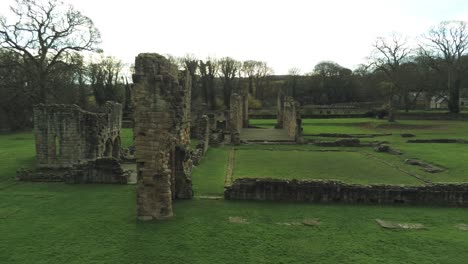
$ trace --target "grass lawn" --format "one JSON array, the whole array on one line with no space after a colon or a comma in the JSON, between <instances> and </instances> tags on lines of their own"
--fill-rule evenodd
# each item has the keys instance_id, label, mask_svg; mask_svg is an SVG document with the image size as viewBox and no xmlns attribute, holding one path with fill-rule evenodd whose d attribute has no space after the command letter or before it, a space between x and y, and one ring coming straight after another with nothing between
<instances>
[{"instance_id":1,"label":"grass lawn","mask_svg":"<svg viewBox=\"0 0 468 264\"><path fill-rule=\"evenodd\" d=\"M223 195L224 191L224 179L226 172L227 163L228 157L228 148L210 148L206 154L201 161L198 167L194 168L193 175L192 173L193 181L193 188L196 196Z\"/></svg>"},{"instance_id":2,"label":"grass lawn","mask_svg":"<svg viewBox=\"0 0 468 264\"><path fill-rule=\"evenodd\" d=\"M138 222L135 218L135 185L69 185L58 183L27 183L14 181L15 170L20 167L32 167L34 163L34 141L31 133L0 135L0 263L202 263L465 263L468 258L468 232L457 230L454 226L459 223L468 224L468 210L461 208L451 208L335 205L256 202L238 202L219 200L204 200L176 201L174 205L174 218L166 221L154 222ZM222 193L229 147L211 148L198 167L194 169L193 178L196 195L217 195ZM242 168L257 162L257 167L282 167L277 163L286 156L262 158L267 151L257 146L239 147L240 158L246 158ZM384 230L375 223L376 218L400 222L423 223L428 229L415 231L400 231ZM280 222L300 221L307 218L319 218L322 224L317 227L276 225ZM328 154L302 151L291 151L291 146L275 146L275 152L287 153L289 159L291 153ZM235 224L228 221L230 215L246 218L249 224ZM401 158L384 154L375 154L379 157L386 157L393 162ZM405 149L405 155L421 155L414 149ZM447 148L445 156L458 156L450 152L464 150ZM309 165L299 157L299 165L305 167L293 169L302 170ZM132 137L130 132L123 132L122 141ZM426 157L440 159L435 150ZM356 161L372 166L370 162L354 157ZM448 157L440 162L455 165ZM306 151L311 146L293 146ZM460 176L464 162L458 164ZM337 161L334 167L340 168L342 161ZM273 168L260 168L272 172ZM254 155L257 150L263 155Z\"/></svg>"},{"instance_id":3,"label":"grass lawn","mask_svg":"<svg viewBox=\"0 0 468 264\"><path fill-rule=\"evenodd\" d=\"M147 223L135 221L135 192L133 186L41 184L21 183L0 192L2 218L0 222L0 256L3 263L312 263L403 263L464 263L467 257L468 238L465 232L458 231L453 226L460 222L468 222L468 210L453 208L389 207L297 204L281 203L237 202L203 200L179 201L174 204L175 217L167 221ZM374 221L375 217L398 221L424 223L429 229L416 231L395 231L383 230ZM319 218L322 223L319 227L278 226L278 222L300 221L307 218ZM247 219L250 224L233 224L228 222L229 216L239 216Z\"/></svg>"},{"instance_id":4,"label":"grass lawn","mask_svg":"<svg viewBox=\"0 0 468 264\"><path fill-rule=\"evenodd\" d=\"M258 150L243 150L241 149L236 151L235 167L234 174L235 178L248 178L263 177L283 179L315 179L338 180L349 183L370 184L388 184L419 185L423 183L414 177L408 175L374 159L370 159L361 153L357 152L329 152L307 151L292 150L286 151Z\"/></svg>"},{"instance_id":5,"label":"grass lawn","mask_svg":"<svg viewBox=\"0 0 468 264\"><path fill-rule=\"evenodd\" d=\"M133 130L130 128L123 128L121 131L121 143L122 147L128 147L134 145L133 140Z\"/></svg>"},{"instance_id":6,"label":"grass lawn","mask_svg":"<svg viewBox=\"0 0 468 264\"><path fill-rule=\"evenodd\" d=\"M402 120L394 123L390 123L385 120L381 120L366 118L354 118L350 119L303 119L303 128L306 139L335 140L335 138L328 138L312 136L306 134L333 133L360 134L393 134L389 136L378 137L367 139L360 139L364 142L373 141L388 141L390 146L403 152L402 156L394 156L386 154L375 153L371 148L365 148L358 151L362 152L372 154L399 166L411 172L422 176L435 182L468 182L468 144L434 144L436 143L415 144L405 143L409 139L401 137L401 133L410 133L416 135L415 139L431 139L442 138L463 139L468 140L468 122L460 121L439 121L417 120ZM420 159L433 164L447 169L445 172L433 174L424 172L416 167L408 166L404 165L404 159ZM275 124L276 120L271 119L267 120L250 120L251 124L256 125Z\"/></svg>"},{"instance_id":7,"label":"grass lawn","mask_svg":"<svg viewBox=\"0 0 468 264\"><path fill-rule=\"evenodd\" d=\"M7 186L13 182L16 174L16 170L22 167L33 168L35 163L35 153L34 138L32 134L33 133L25 132L24 133L6 134L0 134L0 190L5 186Z\"/></svg>"}]
</instances>

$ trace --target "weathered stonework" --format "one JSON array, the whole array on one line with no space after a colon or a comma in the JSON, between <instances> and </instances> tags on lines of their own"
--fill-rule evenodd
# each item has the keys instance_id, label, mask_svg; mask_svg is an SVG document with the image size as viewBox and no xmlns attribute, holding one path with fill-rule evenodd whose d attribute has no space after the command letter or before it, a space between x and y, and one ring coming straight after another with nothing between
<instances>
[{"instance_id":1,"label":"weathered stonework","mask_svg":"<svg viewBox=\"0 0 468 264\"><path fill-rule=\"evenodd\" d=\"M235 94L231 94L230 103L230 127L232 130L239 131L242 129L243 125L243 111L242 113L243 107L242 96L239 95L234 93Z\"/></svg>"},{"instance_id":2,"label":"weathered stonework","mask_svg":"<svg viewBox=\"0 0 468 264\"><path fill-rule=\"evenodd\" d=\"M186 72L180 78L178 68L161 55L144 53L136 56L135 67L133 97L135 111L134 116L135 125L134 130L138 177L137 182L137 214L139 219L146 220L170 218L172 214L172 199L190 199L193 195L191 177L192 162L189 155L190 135L190 77Z\"/></svg>"},{"instance_id":3,"label":"weathered stonework","mask_svg":"<svg viewBox=\"0 0 468 264\"><path fill-rule=\"evenodd\" d=\"M281 129L283 128L283 116L284 98L285 98L283 92L281 91L279 91L277 97L277 123L276 128Z\"/></svg>"},{"instance_id":4,"label":"weathered stonework","mask_svg":"<svg viewBox=\"0 0 468 264\"><path fill-rule=\"evenodd\" d=\"M120 136L122 109L120 104L112 102L107 102L98 114L85 111L75 105L47 105L41 104L34 107L34 130L36 146L36 171L19 170L16 179L26 181L64 181L68 183L127 183L127 175L120 167L119 162L121 145ZM102 161L104 158L108 162Z\"/></svg>"},{"instance_id":5,"label":"weathered stonework","mask_svg":"<svg viewBox=\"0 0 468 264\"><path fill-rule=\"evenodd\" d=\"M209 147L210 143L211 132L210 123L209 117L207 115L203 115L198 119L197 126L196 125L197 132L195 133L197 140L198 138L198 142L194 150L192 150L191 154L191 158L194 165L198 165L204 155L207 151Z\"/></svg>"},{"instance_id":6,"label":"weathered stonework","mask_svg":"<svg viewBox=\"0 0 468 264\"><path fill-rule=\"evenodd\" d=\"M244 92L243 94L242 92L242 106L243 124L243 128L248 128L249 126L249 99L248 95L249 96L248 92Z\"/></svg>"},{"instance_id":7,"label":"weathered stonework","mask_svg":"<svg viewBox=\"0 0 468 264\"><path fill-rule=\"evenodd\" d=\"M122 108L120 104L107 101L101 113L92 113L83 110L76 105L37 105L34 109L34 129L36 144L36 159L38 168L68 168L104 157L110 157L119 158L120 150L120 132L121 126Z\"/></svg>"},{"instance_id":8,"label":"weathered stonework","mask_svg":"<svg viewBox=\"0 0 468 264\"><path fill-rule=\"evenodd\" d=\"M123 184L127 184L130 172L124 171L120 164L118 160L113 158L103 158L97 160L94 162L89 162L86 164L82 164L73 168L73 169L68 171L64 176L64 182L74 184L95 183L102 183Z\"/></svg>"},{"instance_id":9,"label":"weathered stonework","mask_svg":"<svg viewBox=\"0 0 468 264\"><path fill-rule=\"evenodd\" d=\"M230 119L229 117L230 123L231 141L231 143L236 145L240 144L240 133L244 123L243 107L243 103L242 96L241 96L237 94L233 93L230 98Z\"/></svg>"},{"instance_id":10,"label":"weathered stonework","mask_svg":"<svg viewBox=\"0 0 468 264\"><path fill-rule=\"evenodd\" d=\"M203 154L204 152L205 154L209 147L210 133L210 128L209 119L207 115L203 115L200 120L199 127L199 135L198 140L199 138L199 144L202 144L203 148Z\"/></svg>"},{"instance_id":11,"label":"weathered stonework","mask_svg":"<svg viewBox=\"0 0 468 264\"><path fill-rule=\"evenodd\" d=\"M366 185L348 184L337 181L310 181L290 180L268 179L237 179L231 186L226 189L224 195L226 200L251 200L274 201L311 202L320 202L327 203L331 202L350 203L383 204L433 205L458 206L468 207L468 184L442 184L423 186Z\"/></svg>"},{"instance_id":12,"label":"weathered stonework","mask_svg":"<svg viewBox=\"0 0 468 264\"><path fill-rule=\"evenodd\" d=\"M102 158L94 161L90 161L76 165L70 168L43 168L36 171L21 169L17 171L17 180L23 181L42 182L64 182L70 184L106 183L107 184L127 184L131 173L132 172L123 170L118 160L114 158Z\"/></svg>"},{"instance_id":13,"label":"weathered stonework","mask_svg":"<svg viewBox=\"0 0 468 264\"><path fill-rule=\"evenodd\" d=\"M285 97L282 108L283 110L281 115L282 119L282 127L287 130L289 137L299 143L303 142L302 133L302 121L299 109L299 103L295 101L292 97Z\"/></svg>"}]
</instances>

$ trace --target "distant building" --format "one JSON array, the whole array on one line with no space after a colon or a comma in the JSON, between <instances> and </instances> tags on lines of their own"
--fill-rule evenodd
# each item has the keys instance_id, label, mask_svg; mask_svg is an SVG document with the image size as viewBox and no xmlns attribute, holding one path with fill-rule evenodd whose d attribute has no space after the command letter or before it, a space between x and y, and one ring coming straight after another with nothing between
<instances>
[{"instance_id":1,"label":"distant building","mask_svg":"<svg viewBox=\"0 0 468 264\"><path fill-rule=\"evenodd\" d=\"M433 96L431 99L430 105L430 109L448 109L449 96ZM460 107L467 107L468 105L468 98L464 97L466 98L460 98L459 103L460 101Z\"/></svg>"},{"instance_id":2,"label":"distant building","mask_svg":"<svg viewBox=\"0 0 468 264\"><path fill-rule=\"evenodd\" d=\"M430 109L448 109L448 100L449 100L448 96L435 96L431 97L430 105Z\"/></svg>"}]
</instances>

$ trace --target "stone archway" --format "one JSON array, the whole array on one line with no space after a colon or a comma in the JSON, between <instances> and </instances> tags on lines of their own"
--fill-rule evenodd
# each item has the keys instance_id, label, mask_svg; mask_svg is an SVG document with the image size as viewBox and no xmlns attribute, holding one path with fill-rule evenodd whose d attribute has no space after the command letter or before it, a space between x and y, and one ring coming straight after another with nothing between
<instances>
[{"instance_id":1,"label":"stone archway","mask_svg":"<svg viewBox=\"0 0 468 264\"><path fill-rule=\"evenodd\" d=\"M103 155L105 157L112 157L112 154L113 144L111 139L107 139L105 146L104 152Z\"/></svg>"},{"instance_id":2,"label":"stone archway","mask_svg":"<svg viewBox=\"0 0 468 264\"><path fill-rule=\"evenodd\" d=\"M115 138L112 148L112 157L116 159L120 159L121 140L119 136Z\"/></svg>"}]
</instances>

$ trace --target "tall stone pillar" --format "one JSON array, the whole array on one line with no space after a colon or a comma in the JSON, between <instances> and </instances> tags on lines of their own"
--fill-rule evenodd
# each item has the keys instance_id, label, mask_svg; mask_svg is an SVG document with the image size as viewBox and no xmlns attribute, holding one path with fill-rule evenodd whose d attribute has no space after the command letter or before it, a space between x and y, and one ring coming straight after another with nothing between
<instances>
[{"instance_id":1,"label":"tall stone pillar","mask_svg":"<svg viewBox=\"0 0 468 264\"><path fill-rule=\"evenodd\" d=\"M235 93L232 93L230 99L230 116L229 125L231 133L231 143L236 145L240 144L240 133L243 126L243 119L242 108L243 110L242 96L239 95Z\"/></svg>"},{"instance_id":2,"label":"tall stone pillar","mask_svg":"<svg viewBox=\"0 0 468 264\"><path fill-rule=\"evenodd\" d=\"M284 107L284 99L285 97L282 91L281 90L278 92L277 99L277 124L275 127L279 129L282 129L284 126L283 119L284 119L283 115Z\"/></svg>"},{"instance_id":3,"label":"tall stone pillar","mask_svg":"<svg viewBox=\"0 0 468 264\"><path fill-rule=\"evenodd\" d=\"M248 128L249 126L249 112L248 95L249 95L248 92L244 92L242 95L242 106L243 124L243 128Z\"/></svg>"},{"instance_id":4,"label":"tall stone pillar","mask_svg":"<svg viewBox=\"0 0 468 264\"><path fill-rule=\"evenodd\" d=\"M191 176L193 164L191 158L190 152L191 104L191 93L192 81L188 71L180 72L180 83L183 83L182 90L177 93L177 98L173 105L175 109L175 127L177 136L173 168L175 180L175 199L190 199L193 197L192 182L192 176Z\"/></svg>"},{"instance_id":5,"label":"tall stone pillar","mask_svg":"<svg viewBox=\"0 0 468 264\"><path fill-rule=\"evenodd\" d=\"M176 66L171 63L165 58L158 54L143 53L136 57L135 66L133 98L134 110L134 130L137 166L138 177L137 182L137 215L140 220L164 219L173 216L172 201L176 191L177 174L185 170L182 168L186 162L191 163L185 152L184 146L190 142L189 133L189 115L185 112L190 110L190 105L186 99L187 93L190 98L190 92L186 92L187 87L179 85L179 72ZM190 184L186 184L191 190L191 177L189 177Z\"/></svg>"}]
</instances>

